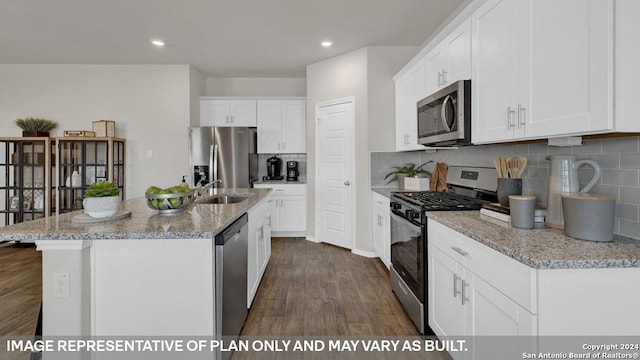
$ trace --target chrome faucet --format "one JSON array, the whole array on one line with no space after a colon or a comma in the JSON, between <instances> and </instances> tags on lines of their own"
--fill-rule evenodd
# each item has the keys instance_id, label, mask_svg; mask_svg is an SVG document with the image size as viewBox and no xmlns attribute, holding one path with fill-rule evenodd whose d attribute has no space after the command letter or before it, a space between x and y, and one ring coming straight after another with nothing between
<instances>
[{"instance_id":1,"label":"chrome faucet","mask_svg":"<svg viewBox=\"0 0 640 360\"><path fill-rule=\"evenodd\" d=\"M222 184L223 182L222 180L218 179L211 182L201 186L196 189L197 196L200 197L204 195L209 189L214 187L217 184Z\"/></svg>"}]
</instances>

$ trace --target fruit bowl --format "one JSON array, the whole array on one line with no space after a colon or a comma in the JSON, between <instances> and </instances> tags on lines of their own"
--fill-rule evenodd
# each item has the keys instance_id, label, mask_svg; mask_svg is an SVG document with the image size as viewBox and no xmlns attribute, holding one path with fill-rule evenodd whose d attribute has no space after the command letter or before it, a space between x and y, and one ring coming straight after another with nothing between
<instances>
[{"instance_id":1,"label":"fruit bowl","mask_svg":"<svg viewBox=\"0 0 640 360\"><path fill-rule=\"evenodd\" d=\"M194 201L195 190L190 190L192 191L185 192L166 194L145 194L147 204L151 209L158 210L160 214L170 214L182 211Z\"/></svg>"}]
</instances>

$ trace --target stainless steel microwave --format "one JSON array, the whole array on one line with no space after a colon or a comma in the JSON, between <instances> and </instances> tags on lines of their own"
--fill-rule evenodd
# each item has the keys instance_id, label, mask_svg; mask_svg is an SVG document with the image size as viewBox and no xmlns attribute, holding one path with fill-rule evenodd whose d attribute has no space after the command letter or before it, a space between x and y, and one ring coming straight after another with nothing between
<instances>
[{"instance_id":1,"label":"stainless steel microwave","mask_svg":"<svg viewBox=\"0 0 640 360\"><path fill-rule=\"evenodd\" d=\"M417 103L417 115L418 143L430 146L443 146L466 145L471 144L471 80L460 80L440 90Z\"/></svg>"}]
</instances>

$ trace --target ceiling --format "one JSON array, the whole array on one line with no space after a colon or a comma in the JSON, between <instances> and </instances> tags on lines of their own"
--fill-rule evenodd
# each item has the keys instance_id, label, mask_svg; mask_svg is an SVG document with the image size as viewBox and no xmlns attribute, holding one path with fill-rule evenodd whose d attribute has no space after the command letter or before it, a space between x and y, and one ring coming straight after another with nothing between
<instances>
[{"instance_id":1,"label":"ceiling","mask_svg":"<svg viewBox=\"0 0 640 360\"><path fill-rule=\"evenodd\" d=\"M422 45L431 35L465 0L46 0L0 0L0 63L7 64L190 64L212 77L304 77L306 65L366 46ZM156 48L149 42L153 38L163 39L167 45L163 48ZM328 39L335 45L324 49L319 43Z\"/></svg>"}]
</instances>

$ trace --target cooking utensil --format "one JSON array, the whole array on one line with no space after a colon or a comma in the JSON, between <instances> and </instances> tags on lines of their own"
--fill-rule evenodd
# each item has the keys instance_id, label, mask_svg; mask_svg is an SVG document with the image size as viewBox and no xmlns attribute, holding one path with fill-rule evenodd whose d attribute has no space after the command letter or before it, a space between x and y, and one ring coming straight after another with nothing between
<instances>
[{"instance_id":1,"label":"cooking utensil","mask_svg":"<svg viewBox=\"0 0 640 360\"><path fill-rule=\"evenodd\" d=\"M501 168L502 176L503 177L507 178L509 176L508 172L507 161L506 161L507 159L503 157L500 157L500 164Z\"/></svg>"},{"instance_id":2,"label":"cooking utensil","mask_svg":"<svg viewBox=\"0 0 640 360\"><path fill-rule=\"evenodd\" d=\"M526 157L519 156L517 157L510 158L511 166L513 173L512 177L516 178L520 178L526 168L528 160Z\"/></svg>"},{"instance_id":3,"label":"cooking utensil","mask_svg":"<svg viewBox=\"0 0 640 360\"><path fill-rule=\"evenodd\" d=\"M499 178L503 177L501 169L500 160L500 158L498 157L494 157L493 161L494 165L495 169L496 167L497 174Z\"/></svg>"}]
</instances>

